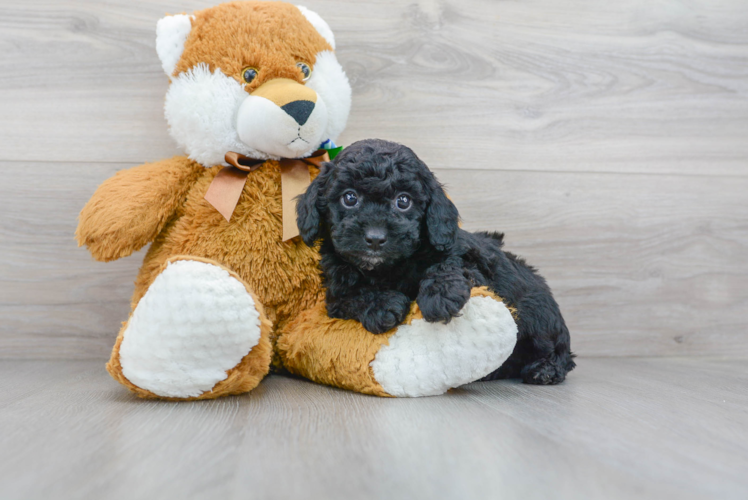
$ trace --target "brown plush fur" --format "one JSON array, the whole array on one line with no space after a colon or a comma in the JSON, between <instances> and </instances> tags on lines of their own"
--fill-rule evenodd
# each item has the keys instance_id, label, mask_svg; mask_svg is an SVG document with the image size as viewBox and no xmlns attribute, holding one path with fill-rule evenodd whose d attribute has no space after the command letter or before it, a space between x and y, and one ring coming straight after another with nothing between
<instances>
[{"instance_id":1,"label":"brown plush fur","mask_svg":"<svg viewBox=\"0 0 748 500\"><path fill-rule=\"evenodd\" d=\"M175 255L210 259L237 273L257 296L276 331L301 311L310 307L321 298L317 251L308 247L298 237L282 243L281 181L278 162L269 161L249 175L239 202L229 223L203 198L209 185L221 167L205 168L182 156L161 162L145 165L121 172L104 183L81 212L77 235L79 245L86 244L98 260L108 260L129 254L146 244L155 237L137 277L132 302L133 310L166 262ZM273 363L276 368L283 366L276 356ZM271 332L271 342L275 341L276 334ZM181 169L182 177L175 175Z\"/></svg>"},{"instance_id":2,"label":"brown plush fur","mask_svg":"<svg viewBox=\"0 0 748 500\"><path fill-rule=\"evenodd\" d=\"M286 367L289 371L319 383L343 388L366 394L381 396L389 396L374 378L369 365L382 345L387 345L387 338L395 332L378 335L374 335L364 330L359 321L332 319L328 317L324 302L320 302L313 308L302 312L297 319L292 322L278 341L277 347Z\"/></svg>"},{"instance_id":3,"label":"brown plush fur","mask_svg":"<svg viewBox=\"0 0 748 500\"><path fill-rule=\"evenodd\" d=\"M100 261L110 261L130 255L155 239L181 204L187 192L204 172L205 168L183 157L175 157L168 160L146 164L127 170L119 172L100 186L80 213L76 237L79 246L86 245L94 258Z\"/></svg>"},{"instance_id":4,"label":"brown plush fur","mask_svg":"<svg viewBox=\"0 0 748 500\"><path fill-rule=\"evenodd\" d=\"M250 92L271 78L286 78L302 82L302 75L294 65L298 62L305 62L313 67L318 52L333 49L293 4L269 2L230 2L215 8L195 12L191 34L186 43L181 59L175 68L174 76L200 63L207 63L211 71L219 68L227 75L242 83L242 70L247 67L253 67L259 70L258 77L244 88Z\"/></svg>"},{"instance_id":5,"label":"brown plush fur","mask_svg":"<svg viewBox=\"0 0 748 500\"><path fill-rule=\"evenodd\" d=\"M262 316L261 342L211 390L195 399L204 399L249 391L256 386L271 366L278 368L285 366L295 373L316 381L371 394L388 396L373 378L369 364L389 335L376 336L364 331L357 322L328 319L325 312L317 264L319 257L317 250L306 246L299 237L282 242L281 180L278 162L269 161L249 175L230 223L203 198L220 165L208 169L182 156L122 171L102 184L80 214L76 237L79 245L86 245L97 260L108 261L124 257L152 242L136 280L132 303L133 310L168 262L179 259L207 261L233 272L253 296ZM245 88L249 93L270 79L287 78L301 82L302 76L294 64L300 61L315 65L317 52L333 49L293 5L271 2L235 2L195 13L192 30L174 75L203 62L242 82L241 71L249 65L260 70L257 78ZM118 353L127 324L123 324L107 367L114 378L143 398L159 396L137 387L124 377ZM409 321L421 314L414 305ZM313 178L318 173L310 167Z\"/></svg>"},{"instance_id":6,"label":"brown plush fur","mask_svg":"<svg viewBox=\"0 0 748 500\"><path fill-rule=\"evenodd\" d=\"M290 323L279 340L277 346L286 367L289 371L319 383L343 388L362 393L380 396L390 396L375 379L370 364L374 359L381 346L388 344L388 338L395 334L395 329L380 335L374 335L365 330L358 321L333 319L328 317L324 302L320 302L313 308L303 312L298 318ZM414 320L423 318L417 305L414 301L404 324L410 324ZM491 297L498 301L502 299L484 287L471 290L471 297L482 296ZM514 316L515 311L510 309Z\"/></svg>"},{"instance_id":7,"label":"brown plush fur","mask_svg":"<svg viewBox=\"0 0 748 500\"><path fill-rule=\"evenodd\" d=\"M262 342L205 397L251 390L267 371L245 366L253 359L259 362L275 343L278 331L301 311L310 307L321 298L317 266L318 254L297 238L285 242L281 241L282 223L280 170L277 162L271 160L249 175L239 202L229 224L203 197L220 167L206 168L182 156L124 170L103 183L81 212L76 237L79 245L86 245L97 260L108 261L126 256L152 242L136 280L132 303L133 310L167 262L179 255L196 260L206 259L234 272L254 294L273 327ZM294 5L274 2L233 2L194 13L190 34L174 75L203 62L213 70L217 68L242 83L242 70L249 66L259 69L258 78L244 87L249 93L270 79L286 78L301 82L302 75L295 64L300 61L314 66L317 52L333 49ZM151 393L137 388L122 376L118 353L124 330L123 326L108 367L114 377L140 395L154 397ZM276 354L272 365L279 369L282 364ZM254 378L248 383L250 371Z\"/></svg>"},{"instance_id":8,"label":"brown plush fur","mask_svg":"<svg viewBox=\"0 0 748 500\"><path fill-rule=\"evenodd\" d=\"M142 398L176 401L211 399L223 396L244 393L253 389L268 374L273 349L270 341L271 323L265 314L263 306L243 279L231 270L227 269L230 275L241 282L252 297L260 315L260 339L257 345L233 368L227 372L227 378L217 383L211 390L196 397L186 398L172 398L162 397L134 385L124 376L120 362L119 351L128 322L124 322L118 336L109 361L106 366L107 370L113 378ZM223 267L218 263L214 261L187 256L176 256L167 260L159 271L163 271L169 263L181 260L199 261Z\"/></svg>"}]
</instances>

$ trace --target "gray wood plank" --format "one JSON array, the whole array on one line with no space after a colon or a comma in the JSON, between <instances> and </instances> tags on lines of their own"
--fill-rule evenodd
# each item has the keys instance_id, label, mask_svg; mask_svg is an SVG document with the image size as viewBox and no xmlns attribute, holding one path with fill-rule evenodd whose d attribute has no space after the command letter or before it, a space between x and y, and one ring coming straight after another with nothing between
<instances>
[{"instance_id":1,"label":"gray wood plank","mask_svg":"<svg viewBox=\"0 0 748 500\"><path fill-rule=\"evenodd\" d=\"M506 248L523 256L547 277L571 329L573 349L582 355L748 355L748 289L744 286L748 279L748 178L690 176L489 171L463 171L435 168L460 209L466 229L506 231ZM124 164L87 165L63 164L50 171L47 164L0 164L6 179L0 192L0 282L0 358L106 358L121 323L128 315L130 294L143 253L112 263L95 263L84 249L77 248L73 239L77 214L97 185ZM28 178L44 180L24 185Z\"/></svg>"},{"instance_id":2,"label":"gray wood plank","mask_svg":"<svg viewBox=\"0 0 748 500\"><path fill-rule=\"evenodd\" d=\"M506 249L527 258L548 279L572 333L572 347L582 353L592 355L748 355L748 339L745 334L748 323L748 193L744 178L694 177L647 175L533 173L529 172L461 172L447 170L436 172L456 201L468 230L504 230Z\"/></svg>"},{"instance_id":3,"label":"gray wood plank","mask_svg":"<svg viewBox=\"0 0 748 500\"><path fill-rule=\"evenodd\" d=\"M334 0L316 0L308 6L320 12L336 32L340 58L354 86L354 102L350 124L340 142L375 136L397 140L418 147L429 162L440 159L454 168L525 170L696 173L745 176L748 150L748 31L744 30L748 4L735 0L664 1L626 0L613 5L575 0L561 5L550 0L519 2L480 0L342 2ZM79 161L136 163L171 156L176 149L167 132L161 108L167 84L154 51L155 21L166 12L192 11L215 3L199 0L113 0L103 3L90 0L31 0L0 4L0 41L4 56L0 64L0 160Z\"/></svg>"},{"instance_id":4,"label":"gray wood plank","mask_svg":"<svg viewBox=\"0 0 748 500\"><path fill-rule=\"evenodd\" d=\"M86 165L56 164L60 168L50 169L48 164L4 163L0 165L6 180L0 188L0 316L8 323L0 328L0 358L43 357L105 358L111 349L121 322L127 318L134 280L144 253L104 265L95 262L85 249L78 249L74 237L78 213L99 183L127 165L119 164Z\"/></svg>"},{"instance_id":5,"label":"gray wood plank","mask_svg":"<svg viewBox=\"0 0 748 500\"><path fill-rule=\"evenodd\" d=\"M748 495L748 431L746 427L748 362L736 359L584 359L562 386L532 387L509 381L471 384L439 397L408 400L383 399L355 394L284 377L269 377L250 395L198 403L166 403L138 401L108 377L100 363L87 361L0 361L0 379L10 387L36 387L19 396L0 400L0 490L2 498L293 498L529 498L685 498L741 499Z\"/></svg>"},{"instance_id":6,"label":"gray wood plank","mask_svg":"<svg viewBox=\"0 0 748 500\"><path fill-rule=\"evenodd\" d=\"M748 6L734 0L657 3L629 0L610 6L576 2L559 7L554 2L421 1L410 4L385 0L367 4L321 0L312 4L337 31L340 57L354 85L354 110L342 142L379 135L409 144L447 181L469 228L506 230L509 249L524 255L549 278L573 331L575 350L590 355L748 354L746 291L746 170L748 118L748 33L743 28ZM0 357L106 357L127 305L141 255L106 265L95 264L71 241L77 213L96 185L117 169L175 154L161 112L166 83L153 49L154 23L161 14L206 7L204 1L71 1L35 1L0 4L0 39L5 53L0 65L0 161L4 178L0 196ZM612 172L670 175L618 175Z\"/></svg>"}]
</instances>

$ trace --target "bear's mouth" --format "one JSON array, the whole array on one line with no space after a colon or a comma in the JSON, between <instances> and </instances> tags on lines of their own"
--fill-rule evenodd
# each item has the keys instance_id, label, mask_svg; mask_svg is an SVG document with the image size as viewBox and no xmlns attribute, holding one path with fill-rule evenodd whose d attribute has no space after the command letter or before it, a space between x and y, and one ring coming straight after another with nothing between
<instances>
[{"instance_id":1,"label":"bear's mouth","mask_svg":"<svg viewBox=\"0 0 748 500\"><path fill-rule=\"evenodd\" d=\"M286 146L290 146L294 144L295 142L300 140L307 144L311 144L310 142L302 138L300 133L300 129L299 128L299 133L297 137L288 143L287 142Z\"/></svg>"}]
</instances>

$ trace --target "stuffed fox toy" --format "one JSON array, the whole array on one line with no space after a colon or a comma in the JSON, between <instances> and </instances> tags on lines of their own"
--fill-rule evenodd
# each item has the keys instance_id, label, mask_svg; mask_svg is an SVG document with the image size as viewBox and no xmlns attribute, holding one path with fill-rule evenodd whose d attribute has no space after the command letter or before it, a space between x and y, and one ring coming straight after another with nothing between
<instances>
[{"instance_id":1,"label":"stuffed fox toy","mask_svg":"<svg viewBox=\"0 0 748 500\"><path fill-rule=\"evenodd\" d=\"M107 368L111 376L139 396L175 400L205 399L251 391L271 369L287 371L324 383L379 396L429 396L478 379L495 370L512 353L518 328L500 298L477 288L460 316L447 325L425 323L415 304L405 324L383 335L372 335L353 320L328 319L322 298L317 250L306 246L296 234L294 197L315 177L346 123L351 103L351 87L334 53L335 43L332 31L319 15L305 8L278 2L231 2L187 15L170 15L158 21L156 50L171 83L164 104L170 133L187 154L126 170L103 182L81 212L75 238L99 261L115 261L151 243L135 283L131 315L121 328Z\"/></svg>"}]
</instances>

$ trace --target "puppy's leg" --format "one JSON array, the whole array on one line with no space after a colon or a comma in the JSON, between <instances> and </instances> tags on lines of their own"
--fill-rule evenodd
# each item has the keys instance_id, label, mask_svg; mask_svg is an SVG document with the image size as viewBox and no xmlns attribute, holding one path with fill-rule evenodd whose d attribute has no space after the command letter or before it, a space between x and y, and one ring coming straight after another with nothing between
<instances>
[{"instance_id":1,"label":"puppy's leg","mask_svg":"<svg viewBox=\"0 0 748 500\"><path fill-rule=\"evenodd\" d=\"M402 293L394 290L383 290L361 283L359 270L348 263L342 261L334 256L328 255L323 257L322 262L326 292L326 302L328 314L332 318L357 320L371 333L380 334L390 330L403 322L410 309L410 299Z\"/></svg>"},{"instance_id":2,"label":"puppy's leg","mask_svg":"<svg viewBox=\"0 0 748 500\"><path fill-rule=\"evenodd\" d=\"M536 385L554 385L564 381L567 373L576 366L571 353L567 352L560 355L554 353L546 358L539 359L526 365L521 371L521 376L524 383Z\"/></svg>"},{"instance_id":3,"label":"puppy's leg","mask_svg":"<svg viewBox=\"0 0 748 500\"><path fill-rule=\"evenodd\" d=\"M410 299L401 292L390 290L383 291L364 288L353 292L350 296L332 298L328 288L327 301L328 313L330 317L342 319L354 319L360 322L367 331L376 334L382 334L392 329L404 321L410 309Z\"/></svg>"},{"instance_id":4,"label":"puppy's leg","mask_svg":"<svg viewBox=\"0 0 748 500\"><path fill-rule=\"evenodd\" d=\"M529 294L516 304L519 318L518 325L519 330L518 341L509 359L498 369L482 380L493 380L511 378L521 378L524 383L538 385L551 385L563 382L568 372L576 366L573 360L574 356L570 350L570 340L569 333L557 304L551 295L544 293Z\"/></svg>"},{"instance_id":5,"label":"puppy's leg","mask_svg":"<svg viewBox=\"0 0 748 500\"><path fill-rule=\"evenodd\" d=\"M437 322L449 323L452 318L458 316L460 311L465 305L470 297L471 291L471 284L464 276L461 259L451 258L446 261L431 267L425 273L425 278L421 281L417 298L417 303L425 320L432 323Z\"/></svg>"},{"instance_id":6,"label":"puppy's leg","mask_svg":"<svg viewBox=\"0 0 748 500\"><path fill-rule=\"evenodd\" d=\"M360 316L359 319L365 329L372 333L377 334L385 333L400 324L404 321L410 309L410 300L407 296L400 292L392 290L375 293L368 302L368 305Z\"/></svg>"},{"instance_id":7,"label":"puppy's leg","mask_svg":"<svg viewBox=\"0 0 748 500\"><path fill-rule=\"evenodd\" d=\"M520 342L517 347L521 352L521 362L516 366L521 366L519 374L525 384L550 385L563 382L568 372L572 370L575 366L570 348L570 336L558 306L550 293L527 294L518 304Z\"/></svg>"}]
</instances>

